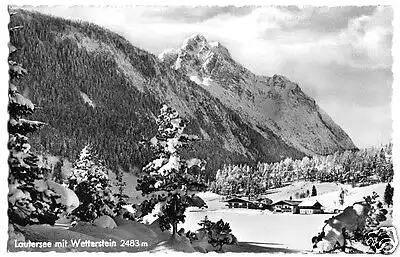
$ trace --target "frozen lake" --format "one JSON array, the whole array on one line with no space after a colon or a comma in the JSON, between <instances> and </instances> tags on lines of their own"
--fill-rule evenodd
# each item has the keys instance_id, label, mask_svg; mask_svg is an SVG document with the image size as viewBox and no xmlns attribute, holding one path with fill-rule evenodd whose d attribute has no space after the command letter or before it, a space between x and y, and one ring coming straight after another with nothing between
<instances>
[{"instance_id":1,"label":"frozen lake","mask_svg":"<svg viewBox=\"0 0 400 257\"><path fill-rule=\"evenodd\" d=\"M262 246L275 247L293 249L304 251L308 251L312 250L311 238L320 232L325 220L331 217L333 214L319 214L311 215L289 214L283 214L263 213L259 211L234 209L233 210L213 211L206 211L188 212L186 216L186 220L185 224L181 225L186 230L194 230L200 227L196 224L207 215L210 220L215 221L222 219L230 224L233 233L240 242L251 242L257 245Z\"/></svg>"},{"instance_id":2,"label":"frozen lake","mask_svg":"<svg viewBox=\"0 0 400 257\"><path fill-rule=\"evenodd\" d=\"M303 251L312 251L311 239L320 232L325 220L332 216L332 214L301 215L297 214L275 214L256 210L240 209L225 209L220 211L195 211L187 212L186 222L179 227L185 228L185 231L189 230L193 231L200 227L196 224L207 215L210 220L215 221L222 219L230 224L233 233L240 242L246 242L261 246L284 248Z\"/></svg>"}]
</instances>

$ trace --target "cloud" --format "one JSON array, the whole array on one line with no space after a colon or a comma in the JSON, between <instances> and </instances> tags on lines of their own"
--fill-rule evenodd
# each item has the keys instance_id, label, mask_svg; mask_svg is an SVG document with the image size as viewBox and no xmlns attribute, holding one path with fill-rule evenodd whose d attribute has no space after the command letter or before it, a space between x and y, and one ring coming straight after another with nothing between
<instances>
[{"instance_id":1,"label":"cloud","mask_svg":"<svg viewBox=\"0 0 400 257\"><path fill-rule=\"evenodd\" d=\"M347 27L350 20L364 15L370 16L375 10L377 6L364 6L358 7L346 6L331 8L333 7L304 7L300 8L296 6L291 6L287 7L279 7L282 9L288 11L296 22L287 22L287 20L282 20L276 21L280 23L280 27L283 31L310 30L316 32L323 33L336 32Z\"/></svg>"},{"instance_id":2,"label":"cloud","mask_svg":"<svg viewBox=\"0 0 400 257\"><path fill-rule=\"evenodd\" d=\"M295 12L282 9L278 11L279 15L273 15L268 19L268 23L275 23L275 26L271 26L263 31L261 37L266 41L279 46L281 54L289 53L299 58L303 58L308 59L313 62L326 63L335 62L347 66L369 68L386 68L391 67L392 61L391 50L393 31L392 24L393 12L390 7L365 8L359 7L354 7L343 9L343 7L327 8L319 8L317 12L314 7L310 9L304 9ZM335 22L328 23L337 14L337 20L345 16L349 19L343 19L340 26L335 26ZM326 32L322 30L327 28L323 23L332 25L331 28L335 27L335 31L331 29ZM364 10L366 14L359 16L362 12ZM321 19L325 19L325 22L320 23ZM319 31L314 30L319 26ZM267 14L272 13L268 10ZM357 16L354 18L349 18L353 16Z\"/></svg>"},{"instance_id":3,"label":"cloud","mask_svg":"<svg viewBox=\"0 0 400 257\"><path fill-rule=\"evenodd\" d=\"M176 7L158 7L150 9L144 14L150 18L160 18L166 21L180 22L193 23L203 22L209 19L222 15L227 14L233 16L243 16L248 14L252 12L255 8L254 6L245 6L241 7L229 6L199 6L195 7L181 6Z\"/></svg>"},{"instance_id":4,"label":"cloud","mask_svg":"<svg viewBox=\"0 0 400 257\"><path fill-rule=\"evenodd\" d=\"M393 17L393 10L388 7L378 7L372 16L364 16L351 20L347 29L345 30L339 35L344 45L347 44L352 54L351 63L352 65L374 67L391 67L392 63L391 49L393 33L392 21Z\"/></svg>"}]
</instances>

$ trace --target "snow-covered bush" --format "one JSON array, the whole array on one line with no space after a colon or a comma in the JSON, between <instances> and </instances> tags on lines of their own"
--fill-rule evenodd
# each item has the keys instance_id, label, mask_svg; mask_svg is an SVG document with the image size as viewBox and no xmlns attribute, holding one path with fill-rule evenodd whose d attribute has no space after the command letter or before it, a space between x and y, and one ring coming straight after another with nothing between
<instances>
[{"instance_id":1,"label":"snow-covered bush","mask_svg":"<svg viewBox=\"0 0 400 257\"><path fill-rule=\"evenodd\" d=\"M364 201L356 203L344 209L343 212L325 221L325 224L321 232L316 236L312 238L313 247L315 251L322 252L329 252L340 251L352 253L386 253L392 250L398 240L390 236L394 234L383 236L384 232L380 231L380 224L387 219L388 211L384 208L382 203L378 199L379 196L374 192L372 196L364 197ZM383 237L390 241L391 247L386 240L383 244L382 242Z\"/></svg>"},{"instance_id":2,"label":"snow-covered bush","mask_svg":"<svg viewBox=\"0 0 400 257\"><path fill-rule=\"evenodd\" d=\"M177 224L185 220L185 211L188 206L197 206L200 201L195 201L194 191L204 190L206 186L203 182L198 180L191 172L191 168L188 167L188 162L180 157L180 150L190 142L198 140L197 136L188 135L183 133L187 123L184 119L180 118L177 112L166 105L163 105L160 114L157 119L158 130L156 136L151 139L150 142L156 158L143 168L143 175L138 181L137 190L141 191L144 196L150 196L139 207L138 216L144 216L151 212L158 202L161 210L158 212L160 228L165 231L171 229L174 236L177 232ZM201 164L204 162L197 162Z\"/></svg>"},{"instance_id":3,"label":"snow-covered bush","mask_svg":"<svg viewBox=\"0 0 400 257\"><path fill-rule=\"evenodd\" d=\"M9 168L9 172L8 181L9 185L8 202L8 214L10 222L21 225L34 224L53 224L65 210L65 206L61 202L56 200L61 197L50 188L46 186L44 175L49 170L40 160L38 156L31 152L31 147L28 141L27 135L34 132L46 124L41 122L24 119L23 117L32 114L35 108L32 102L22 95L14 84L17 80L22 78L28 72L18 63L11 60L19 50L12 44L14 33L19 33L23 26L12 26L12 20L11 19L9 30L10 34L9 55L8 59L10 80L9 81L9 101L8 110L10 117L8 123L9 140L8 142L9 156L8 160Z\"/></svg>"}]
</instances>

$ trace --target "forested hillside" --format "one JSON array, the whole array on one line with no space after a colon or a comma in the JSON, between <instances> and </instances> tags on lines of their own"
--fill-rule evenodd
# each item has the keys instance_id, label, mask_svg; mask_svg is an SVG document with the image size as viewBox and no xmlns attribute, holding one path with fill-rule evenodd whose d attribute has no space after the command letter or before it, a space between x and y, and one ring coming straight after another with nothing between
<instances>
[{"instance_id":1,"label":"forested hillside","mask_svg":"<svg viewBox=\"0 0 400 257\"><path fill-rule=\"evenodd\" d=\"M31 99L38 108L33 118L43 121L49 125L31 137L32 144L40 153L53 155L75 160L79 151L90 142L98 154L112 168L118 166L128 170L134 167L139 168L151 158L149 148L139 142L149 140L156 130L155 119L162 102L168 103L189 120L188 132L201 136L203 140L187 151L192 155L207 160L207 171L215 170L223 163L255 163L259 161L277 161L286 156L300 158L305 155L289 146L272 132L266 130L263 137L237 114L179 72L175 71L163 64L154 56L133 46L121 36L92 24L83 22L77 22L21 10L9 26L16 24L24 26L24 30L15 34L12 44L21 49L16 56L16 61L23 64L29 74L16 85L25 96Z\"/></svg>"}]
</instances>

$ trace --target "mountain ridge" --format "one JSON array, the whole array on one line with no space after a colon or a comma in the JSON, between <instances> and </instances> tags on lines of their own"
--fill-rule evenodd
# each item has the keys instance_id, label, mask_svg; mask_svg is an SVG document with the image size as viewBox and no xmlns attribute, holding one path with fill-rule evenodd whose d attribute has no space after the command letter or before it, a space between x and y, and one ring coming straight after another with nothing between
<instances>
[{"instance_id":1,"label":"mountain ridge","mask_svg":"<svg viewBox=\"0 0 400 257\"><path fill-rule=\"evenodd\" d=\"M356 149L356 147L348 135L318 105L316 101L303 92L298 84L281 75L265 76L256 75L232 59L228 49L218 42L209 43L205 37L200 34L195 34L185 40L180 47L163 52L159 55L159 59L172 68L185 74L193 81L207 90L214 96L220 99L223 103L239 113L243 119L256 127L267 128L280 137L289 145L308 155L319 154L329 154L337 150Z\"/></svg>"}]
</instances>

